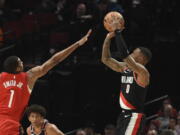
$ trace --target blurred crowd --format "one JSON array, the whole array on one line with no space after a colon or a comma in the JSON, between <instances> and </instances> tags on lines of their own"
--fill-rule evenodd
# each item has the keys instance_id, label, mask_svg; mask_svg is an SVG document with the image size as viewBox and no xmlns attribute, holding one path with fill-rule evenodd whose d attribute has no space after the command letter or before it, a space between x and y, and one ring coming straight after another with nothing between
<instances>
[{"instance_id":1,"label":"blurred crowd","mask_svg":"<svg viewBox=\"0 0 180 135\"><path fill-rule=\"evenodd\" d=\"M147 127L147 135L158 135L164 131L169 130L175 135L180 135L180 113L177 109L173 107L173 104L172 104L170 99L165 99L162 104L161 108L159 110L156 115L156 118L155 118L151 120L150 121Z\"/></svg>"},{"instance_id":2,"label":"blurred crowd","mask_svg":"<svg viewBox=\"0 0 180 135\"><path fill-rule=\"evenodd\" d=\"M151 0L147 1L143 0L78 0L43 0L39 1L33 0L1 0L0 9L0 48L6 47L11 44L15 43L17 47L16 51L24 49L24 50L22 56L26 56L30 51L35 53L35 48L37 48L47 56L47 54L51 55L57 51L55 50L61 49L80 38L91 28L94 30L88 43L89 45L82 49L82 55L84 53L91 58L91 54L97 58L100 54L101 47L104 37L107 32L103 26L103 19L106 13L110 11L117 11L124 15L125 21L125 26L124 35L130 48L133 48L140 45L144 45L150 47L155 43L159 41L174 42L179 34L180 28L179 24L176 19L179 8L177 6L178 1L165 0ZM45 59L43 54L41 54L41 58ZM74 59L75 63L77 58L76 56ZM22 53L19 51L18 54Z\"/></svg>"},{"instance_id":3,"label":"blurred crowd","mask_svg":"<svg viewBox=\"0 0 180 135\"><path fill-rule=\"evenodd\" d=\"M180 135L180 111L179 111L175 108L173 106L171 102L170 98L168 98L162 101L162 105L153 118L146 121L145 127L143 132L142 135ZM116 135L116 127L114 123L112 124L113 123L105 125L105 126L103 131L99 133L96 132L96 128L93 124L85 125L85 127L76 131L75 134L76 135L96 135L100 134L105 135Z\"/></svg>"}]
</instances>

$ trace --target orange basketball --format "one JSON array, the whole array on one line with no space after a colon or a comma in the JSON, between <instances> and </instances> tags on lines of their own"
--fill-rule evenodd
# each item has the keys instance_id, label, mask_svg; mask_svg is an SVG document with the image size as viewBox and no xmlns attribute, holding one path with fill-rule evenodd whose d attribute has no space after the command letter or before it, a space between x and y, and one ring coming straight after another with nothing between
<instances>
[{"instance_id":1,"label":"orange basketball","mask_svg":"<svg viewBox=\"0 0 180 135\"><path fill-rule=\"evenodd\" d=\"M110 32L112 32L116 30L117 29L123 29L124 27L124 22L125 24L123 16L118 12L114 11L110 11L112 12L107 13L104 18L104 23L103 21L105 29Z\"/></svg>"}]
</instances>

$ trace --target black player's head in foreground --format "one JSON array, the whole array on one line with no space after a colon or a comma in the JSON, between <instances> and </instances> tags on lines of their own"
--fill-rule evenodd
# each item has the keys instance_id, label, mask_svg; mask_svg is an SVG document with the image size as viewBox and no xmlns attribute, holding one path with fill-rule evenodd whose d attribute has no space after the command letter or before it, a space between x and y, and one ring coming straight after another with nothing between
<instances>
[{"instance_id":1,"label":"black player's head in foreground","mask_svg":"<svg viewBox=\"0 0 180 135\"><path fill-rule=\"evenodd\" d=\"M138 48L134 49L132 53L131 52L131 56L135 59L135 61L144 65L146 65L151 59L152 55L151 51L147 48L143 47L136 47Z\"/></svg>"},{"instance_id":2,"label":"black player's head in foreground","mask_svg":"<svg viewBox=\"0 0 180 135\"><path fill-rule=\"evenodd\" d=\"M23 63L19 57L15 56L9 56L9 57L5 59L3 66L4 67L4 71L10 73L15 74L23 71Z\"/></svg>"}]
</instances>

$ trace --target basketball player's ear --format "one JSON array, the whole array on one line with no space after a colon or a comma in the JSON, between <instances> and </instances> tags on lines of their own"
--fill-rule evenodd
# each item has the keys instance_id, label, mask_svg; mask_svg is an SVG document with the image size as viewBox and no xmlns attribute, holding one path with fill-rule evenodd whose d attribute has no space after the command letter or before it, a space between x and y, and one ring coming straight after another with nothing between
<instances>
[{"instance_id":1,"label":"basketball player's ear","mask_svg":"<svg viewBox=\"0 0 180 135\"><path fill-rule=\"evenodd\" d=\"M16 69L16 72L19 72L21 70L19 65Z\"/></svg>"},{"instance_id":2,"label":"basketball player's ear","mask_svg":"<svg viewBox=\"0 0 180 135\"><path fill-rule=\"evenodd\" d=\"M144 65L146 61L146 60L144 56L139 56L138 58Z\"/></svg>"}]
</instances>

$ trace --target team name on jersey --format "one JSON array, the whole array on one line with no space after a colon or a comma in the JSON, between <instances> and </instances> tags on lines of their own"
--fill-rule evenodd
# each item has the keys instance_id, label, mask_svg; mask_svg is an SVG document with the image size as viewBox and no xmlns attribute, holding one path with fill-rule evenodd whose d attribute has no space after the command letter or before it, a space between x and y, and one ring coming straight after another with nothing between
<instances>
[{"instance_id":1,"label":"team name on jersey","mask_svg":"<svg viewBox=\"0 0 180 135\"><path fill-rule=\"evenodd\" d=\"M121 82L124 83L132 84L133 82L133 77L127 76L122 76L121 78Z\"/></svg>"},{"instance_id":2,"label":"team name on jersey","mask_svg":"<svg viewBox=\"0 0 180 135\"><path fill-rule=\"evenodd\" d=\"M16 80L10 80L3 83L3 84L5 88L12 87L10 86L15 86L19 88L22 88L23 84L22 82L17 83Z\"/></svg>"}]
</instances>

